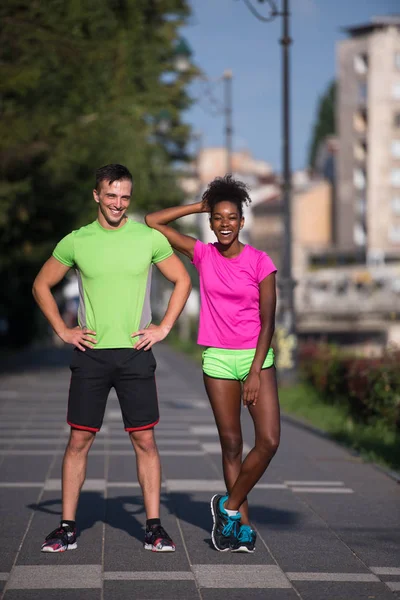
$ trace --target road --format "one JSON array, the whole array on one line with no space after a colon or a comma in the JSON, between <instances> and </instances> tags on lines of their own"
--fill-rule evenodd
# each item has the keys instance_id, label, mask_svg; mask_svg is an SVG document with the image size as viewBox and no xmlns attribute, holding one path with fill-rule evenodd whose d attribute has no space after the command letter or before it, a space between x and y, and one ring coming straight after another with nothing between
<instances>
[{"instance_id":1,"label":"road","mask_svg":"<svg viewBox=\"0 0 400 600\"><path fill-rule=\"evenodd\" d=\"M0 375L0 503L1 509L0 584L5 600L118 600L122 599L147 600L252 600L355 600L362 599L393 600L400 592L400 486L392 479L335 444L284 418L281 446L270 467L250 497L251 516L259 536L255 555L219 553L210 546L210 495L224 491L218 438L203 388L200 368L165 345L156 349L161 421L156 430L163 468L162 522L177 544L176 553L162 555L145 551L142 547L144 516L133 453L123 428L115 394L110 395L105 421L90 453L87 476L78 511L78 550L54 555L39 553L44 535L57 526L60 516L60 469L68 431L65 421L69 374L66 351L36 352L29 365ZM247 449L252 445L252 425L245 410L242 421Z\"/></svg>"}]
</instances>

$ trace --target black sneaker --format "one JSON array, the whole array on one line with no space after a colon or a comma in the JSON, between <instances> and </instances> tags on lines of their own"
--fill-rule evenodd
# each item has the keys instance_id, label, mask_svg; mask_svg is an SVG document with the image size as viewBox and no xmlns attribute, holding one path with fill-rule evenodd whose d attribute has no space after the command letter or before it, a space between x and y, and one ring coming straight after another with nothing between
<instances>
[{"instance_id":1,"label":"black sneaker","mask_svg":"<svg viewBox=\"0 0 400 600\"><path fill-rule=\"evenodd\" d=\"M254 553L255 549L256 533L250 526L246 525L241 525L237 538L236 542L231 548L231 552L239 552Z\"/></svg>"},{"instance_id":2,"label":"black sneaker","mask_svg":"<svg viewBox=\"0 0 400 600\"><path fill-rule=\"evenodd\" d=\"M43 552L63 552L69 550L73 550L77 548L76 537L76 529L72 530L68 525L64 524L60 524L60 526L49 534L45 539L45 541L42 545L41 550Z\"/></svg>"},{"instance_id":3,"label":"black sneaker","mask_svg":"<svg viewBox=\"0 0 400 600\"><path fill-rule=\"evenodd\" d=\"M153 525L153 526L146 528L144 544L144 547L146 550L150 550L154 552L175 552L175 545L169 535L161 525Z\"/></svg>"},{"instance_id":4,"label":"black sneaker","mask_svg":"<svg viewBox=\"0 0 400 600\"><path fill-rule=\"evenodd\" d=\"M238 533L239 533L240 521L241 516L239 512L233 516L229 516L223 507L224 502L227 500L228 496L223 496L219 494L215 494L211 500L211 510L213 518L213 527L211 535L213 544L216 549L221 552L229 551L231 547L235 545Z\"/></svg>"}]
</instances>

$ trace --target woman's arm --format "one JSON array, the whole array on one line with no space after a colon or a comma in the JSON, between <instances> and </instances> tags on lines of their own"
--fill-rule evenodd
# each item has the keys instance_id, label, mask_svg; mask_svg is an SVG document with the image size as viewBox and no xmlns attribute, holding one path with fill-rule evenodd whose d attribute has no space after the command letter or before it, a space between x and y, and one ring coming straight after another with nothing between
<instances>
[{"instance_id":1,"label":"woman's arm","mask_svg":"<svg viewBox=\"0 0 400 600\"><path fill-rule=\"evenodd\" d=\"M245 382L243 389L243 401L245 405L255 405L257 401L260 384L260 373L271 343L275 327L276 295L276 282L275 273L271 273L261 281L259 285L260 295L260 306L261 328L256 347L256 351L249 374Z\"/></svg>"},{"instance_id":2,"label":"woman's arm","mask_svg":"<svg viewBox=\"0 0 400 600\"><path fill-rule=\"evenodd\" d=\"M168 208L146 215L145 221L148 226L157 230L163 234L168 240L174 249L193 259L194 246L197 240L190 236L181 233L166 224L170 222L187 215L205 212L208 212L204 202L198 202L193 204L179 206Z\"/></svg>"}]
</instances>

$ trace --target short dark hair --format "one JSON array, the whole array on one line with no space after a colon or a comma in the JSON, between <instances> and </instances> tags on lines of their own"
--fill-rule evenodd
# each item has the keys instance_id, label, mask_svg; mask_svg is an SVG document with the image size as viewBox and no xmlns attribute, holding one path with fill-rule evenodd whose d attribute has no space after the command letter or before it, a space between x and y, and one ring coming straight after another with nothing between
<instances>
[{"instance_id":1,"label":"short dark hair","mask_svg":"<svg viewBox=\"0 0 400 600\"><path fill-rule=\"evenodd\" d=\"M235 179L230 175L226 175L223 177L216 177L208 186L202 197L202 201L207 203L210 210L211 216L214 211L216 205L222 201L229 201L236 205L241 218L243 215L243 204L249 205L251 202L248 191L248 187L245 183Z\"/></svg>"},{"instance_id":2,"label":"short dark hair","mask_svg":"<svg viewBox=\"0 0 400 600\"><path fill-rule=\"evenodd\" d=\"M96 190L99 190L100 183L103 181L107 181L111 185L114 181L127 180L133 182L132 176L129 170L125 166L118 164L111 164L101 167L96 170L96 182L95 186Z\"/></svg>"}]
</instances>

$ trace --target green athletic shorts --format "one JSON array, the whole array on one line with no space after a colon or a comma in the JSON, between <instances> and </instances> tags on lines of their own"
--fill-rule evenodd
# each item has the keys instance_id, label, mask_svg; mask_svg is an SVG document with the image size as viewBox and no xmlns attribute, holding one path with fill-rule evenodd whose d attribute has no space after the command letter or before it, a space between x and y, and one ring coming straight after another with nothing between
<instances>
[{"instance_id":1,"label":"green athletic shorts","mask_svg":"<svg viewBox=\"0 0 400 600\"><path fill-rule=\"evenodd\" d=\"M226 379L244 381L248 376L256 350L250 349L234 350L209 347L202 354L203 371L207 376L220 379ZM274 364L274 350L270 348L261 369L271 368Z\"/></svg>"}]
</instances>

